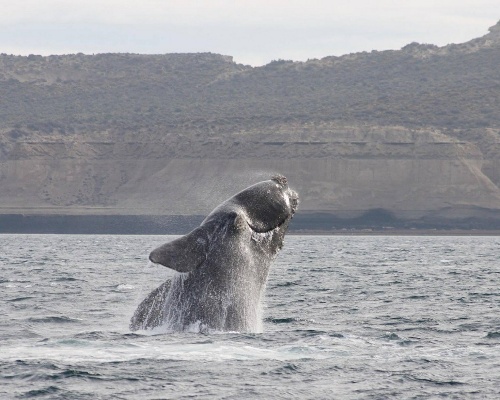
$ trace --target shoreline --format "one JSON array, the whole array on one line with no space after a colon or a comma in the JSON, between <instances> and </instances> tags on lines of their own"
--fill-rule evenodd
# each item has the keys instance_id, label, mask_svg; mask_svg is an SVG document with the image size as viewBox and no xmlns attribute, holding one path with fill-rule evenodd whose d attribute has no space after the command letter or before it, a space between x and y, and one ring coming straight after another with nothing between
<instances>
[{"instance_id":1,"label":"shoreline","mask_svg":"<svg viewBox=\"0 0 500 400\"><path fill-rule=\"evenodd\" d=\"M0 214L0 234L91 234L138 235L183 235L198 227L205 217L201 215L50 215ZM470 220L437 220L433 223L421 221L394 220L366 218L341 219L335 218L335 225L323 215L313 215L301 214L295 216L289 226L288 235L368 236L481 236L500 236L500 221Z\"/></svg>"},{"instance_id":2,"label":"shoreline","mask_svg":"<svg viewBox=\"0 0 500 400\"><path fill-rule=\"evenodd\" d=\"M330 231L310 230L293 230L288 232L287 235L300 236L500 236L500 230L489 230L473 229L469 230L459 229L402 229L380 230L360 230L352 229L350 230L334 230Z\"/></svg>"},{"instance_id":3,"label":"shoreline","mask_svg":"<svg viewBox=\"0 0 500 400\"><path fill-rule=\"evenodd\" d=\"M453 231L437 230L431 232L427 230L411 230L413 231L377 232L350 231L348 232L326 231L309 231L305 232L297 231L288 231L286 235L291 236L353 236L361 237L364 236L400 236L415 237L422 236L437 237L450 236L462 237L466 236L477 237L491 237L500 236L500 230L490 231ZM84 232L65 232L61 233L51 232L12 232L0 231L0 236L15 235L80 235L85 236L89 235L104 236L182 236L190 232L176 233L120 233Z\"/></svg>"}]
</instances>

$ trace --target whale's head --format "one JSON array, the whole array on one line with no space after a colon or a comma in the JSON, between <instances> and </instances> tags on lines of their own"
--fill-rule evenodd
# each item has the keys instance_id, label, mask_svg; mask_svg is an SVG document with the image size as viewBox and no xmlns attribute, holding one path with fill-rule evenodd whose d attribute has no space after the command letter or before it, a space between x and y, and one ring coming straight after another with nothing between
<instances>
[{"instance_id":1,"label":"whale's head","mask_svg":"<svg viewBox=\"0 0 500 400\"><path fill-rule=\"evenodd\" d=\"M241 216L253 231L260 233L269 232L285 224L292 218L296 211L298 206L298 196L296 192L289 188L287 179L282 175L275 175L269 180L257 183L245 189L223 203L210 214L207 218L208 221L212 215L231 210Z\"/></svg>"},{"instance_id":2,"label":"whale's head","mask_svg":"<svg viewBox=\"0 0 500 400\"><path fill-rule=\"evenodd\" d=\"M168 267L180 272L189 272L195 270L206 261L215 241L222 238L220 246L227 246L231 241L226 240L228 236L244 245L245 240L258 239L262 250L265 241L268 247L267 252L274 256L281 247L289 222L297 210L298 204L298 196L296 192L289 188L287 180L283 175L275 175L271 179L257 183L238 193L215 208L205 219L199 227L187 235L161 246L153 251L149 257L151 261ZM273 233L267 236L265 240L255 235Z\"/></svg>"}]
</instances>

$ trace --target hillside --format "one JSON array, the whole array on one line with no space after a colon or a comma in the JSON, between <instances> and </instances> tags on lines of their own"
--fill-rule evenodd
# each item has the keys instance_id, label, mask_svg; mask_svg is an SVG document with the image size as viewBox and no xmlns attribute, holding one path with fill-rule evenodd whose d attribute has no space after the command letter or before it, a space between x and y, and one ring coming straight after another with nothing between
<instances>
[{"instance_id":1,"label":"hillside","mask_svg":"<svg viewBox=\"0 0 500 400\"><path fill-rule=\"evenodd\" d=\"M301 194L301 213L325 213L336 218L356 218L371 210L382 210L398 220L479 220L500 227L500 48L500 21L484 37L442 47L413 43L397 51L365 52L302 62L279 60L258 68L235 63L231 57L214 54L175 54L157 55L113 54L48 56L0 56L0 214L109 214L113 215L204 214L223 199L248 184L278 171L286 174Z\"/></svg>"}]
</instances>

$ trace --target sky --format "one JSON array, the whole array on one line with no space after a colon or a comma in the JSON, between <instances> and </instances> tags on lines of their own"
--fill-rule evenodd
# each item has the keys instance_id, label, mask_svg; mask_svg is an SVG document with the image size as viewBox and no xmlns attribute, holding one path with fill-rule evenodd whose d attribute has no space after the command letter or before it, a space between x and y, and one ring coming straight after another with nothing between
<instances>
[{"instance_id":1,"label":"sky","mask_svg":"<svg viewBox=\"0 0 500 400\"><path fill-rule=\"evenodd\" d=\"M90 54L117 52L152 54L210 52L233 56L235 62L256 66L280 59L299 61L364 51L398 49L411 42L435 44L441 46L451 43L461 43L488 33L488 28L500 21L500 0L269 0L91 0L0 0L0 53L21 55L38 54L44 55L81 53Z\"/></svg>"}]
</instances>

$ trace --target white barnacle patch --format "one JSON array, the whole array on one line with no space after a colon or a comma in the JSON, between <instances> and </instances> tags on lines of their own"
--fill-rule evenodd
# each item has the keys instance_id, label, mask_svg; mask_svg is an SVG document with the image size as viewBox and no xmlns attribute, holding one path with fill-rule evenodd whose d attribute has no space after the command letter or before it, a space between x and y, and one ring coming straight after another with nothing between
<instances>
[{"instance_id":1,"label":"white barnacle patch","mask_svg":"<svg viewBox=\"0 0 500 400\"><path fill-rule=\"evenodd\" d=\"M290 199L290 197L288 191L287 191L284 196L283 195L287 208L289 209L291 208Z\"/></svg>"},{"instance_id":2,"label":"white barnacle patch","mask_svg":"<svg viewBox=\"0 0 500 400\"><path fill-rule=\"evenodd\" d=\"M273 234L274 230L273 230L266 232L259 233L252 230L251 237L252 240L257 243L262 244L266 243L267 242L272 239Z\"/></svg>"}]
</instances>

